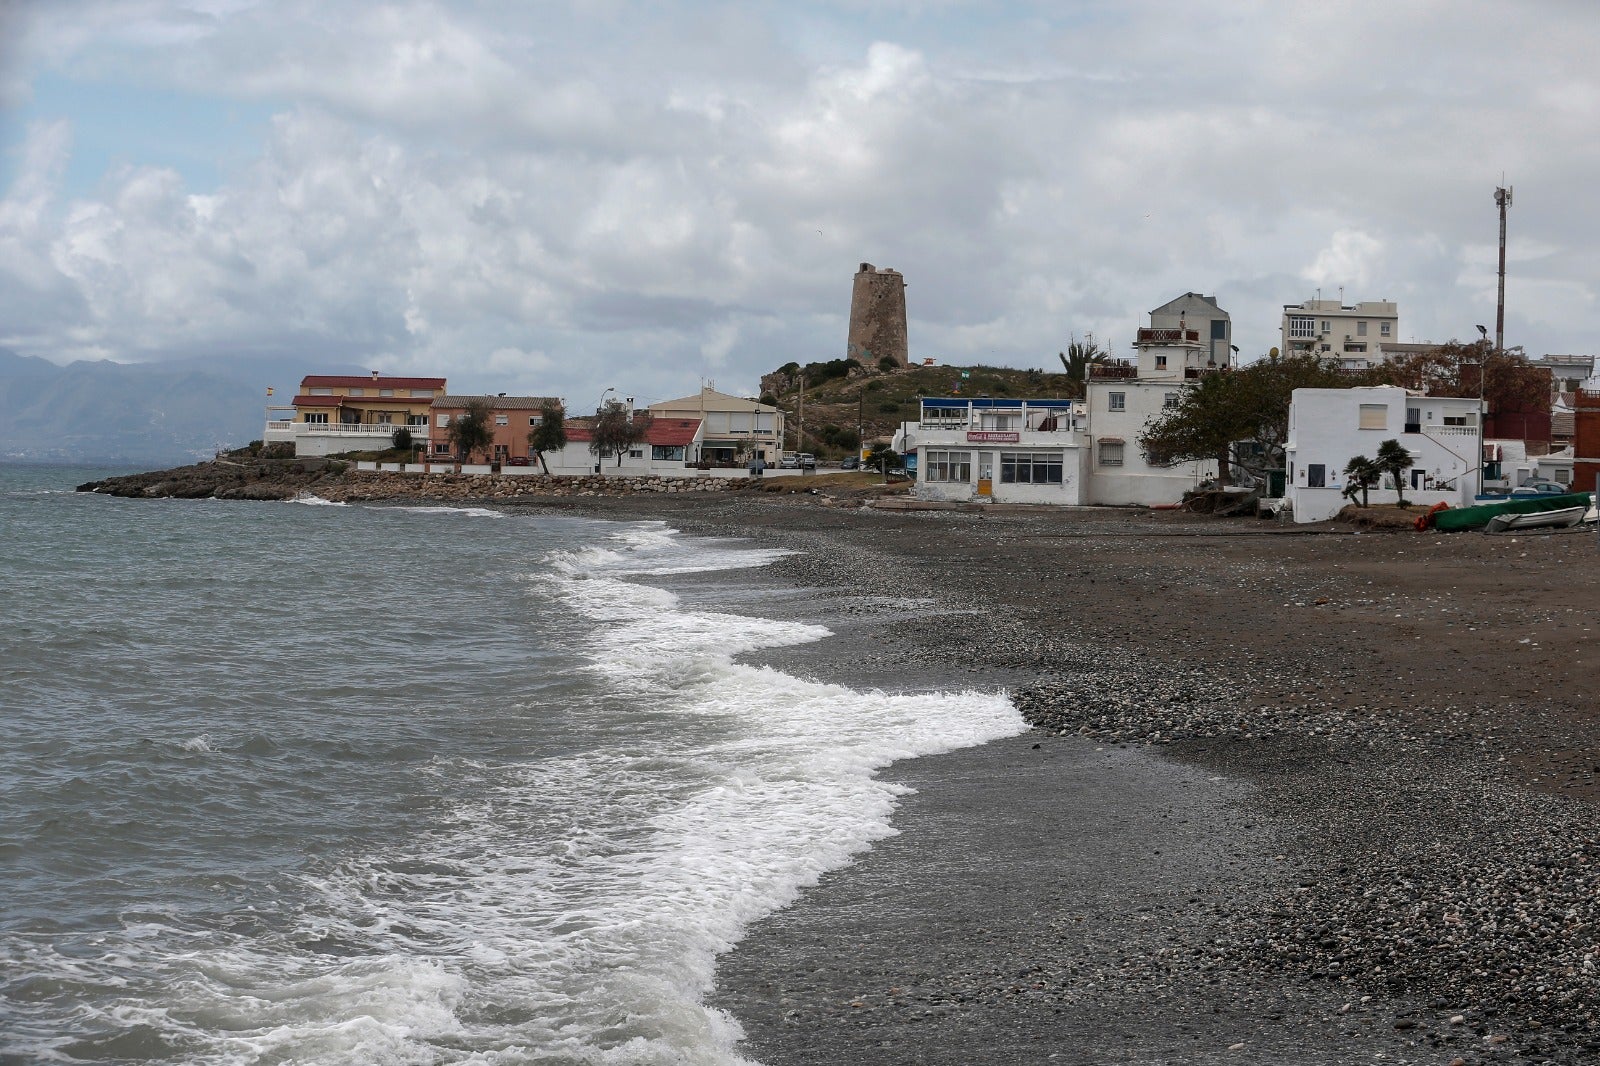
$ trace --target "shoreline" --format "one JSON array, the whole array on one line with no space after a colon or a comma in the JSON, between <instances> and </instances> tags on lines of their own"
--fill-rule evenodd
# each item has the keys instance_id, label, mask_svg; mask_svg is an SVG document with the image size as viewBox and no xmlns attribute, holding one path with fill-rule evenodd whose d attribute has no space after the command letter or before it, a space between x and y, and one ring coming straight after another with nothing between
<instances>
[{"instance_id":1,"label":"shoreline","mask_svg":"<svg viewBox=\"0 0 1600 1066\"><path fill-rule=\"evenodd\" d=\"M776 584L813 590L825 616L832 601L872 642L859 660L818 653L783 662L826 681L1006 688L1036 728L1019 738L895 765L886 774L914 785L893 821L898 832L754 928L719 964L714 1005L731 1011L748 1033L740 1049L770 1066L788 1062L1250 1062L1584 1063L1600 1060L1595 968L1600 962L1600 856L1594 820L1600 737L1584 677L1600 575L1591 538L1410 535L1280 536L1251 523L1121 511L921 512L823 508L807 497L722 493L463 502L621 520L660 519L686 533L804 550L767 568ZM1211 882L1196 861L1165 882L1147 872L1175 817L1202 815L1189 854L1238 858ZM1111 820L1073 819L1058 798L1077 789ZM1062 887L1076 868L1130 872L1123 881ZM1165 886L1160 906L1136 903L1126 887ZM1118 867L1124 854L1145 856L1146 866Z\"/></svg>"},{"instance_id":2,"label":"shoreline","mask_svg":"<svg viewBox=\"0 0 1600 1066\"><path fill-rule=\"evenodd\" d=\"M757 926L719 963L717 1005L745 1025L743 1051L765 1064L856 1061L949 1063L987 1061L1316 1063L1335 1062L1593 1062L1599 1054L1593 974L1600 860L1592 799L1597 731L1583 700L1581 673L1542 683L1539 693L1480 681L1462 646L1503 641L1514 620L1484 619L1466 584L1494 584L1479 568L1512 566L1525 575L1523 610L1544 618L1543 640L1509 645L1527 655L1578 655L1588 636L1575 618L1596 591L1588 538L1522 539L1357 534L1339 537L1214 536L1214 525L1117 513L950 514L821 511L802 502L627 500L553 504L594 517L662 519L690 535L739 536L763 546L810 547L770 567L776 579L818 590L821 603L887 594L934 601L887 611L894 623L872 630L891 665L866 672L822 654L761 660L847 684L894 678L1008 688L1035 728L1019 738L895 765L887 775L915 786L893 819L898 833ZM1177 812L1207 811L1194 853L1238 856L1225 878L1206 880L1194 863L1174 877L1149 868ZM1119 890L1062 887L1075 867L1115 871L1128 853L1147 857ZM1295 638L1369 647L1365 660L1336 655L1297 661ZM1167 887L1162 907L1133 903L1126 886ZM981 914L991 935L958 951L939 941L969 934ZM1108 940L1060 924L1070 914L1117 934ZM1056 793L1084 796L1080 819L1048 799ZM1040 981L982 981L985 952L990 976L1031 971ZM1148 794L1143 816L1114 800ZM958 844L952 827L983 827Z\"/></svg>"}]
</instances>

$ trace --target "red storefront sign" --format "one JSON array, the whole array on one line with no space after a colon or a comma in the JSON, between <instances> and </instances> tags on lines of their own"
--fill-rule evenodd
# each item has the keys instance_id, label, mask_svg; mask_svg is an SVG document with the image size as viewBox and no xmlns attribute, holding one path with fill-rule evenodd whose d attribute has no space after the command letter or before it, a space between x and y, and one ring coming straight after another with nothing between
<instances>
[{"instance_id":1,"label":"red storefront sign","mask_svg":"<svg viewBox=\"0 0 1600 1066\"><path fill-rule=\"evenodd\" d=\"M965 436L968 443L1020 443L1020 432L1014 431L968 431Z\"/></svg>"}]
</instances>

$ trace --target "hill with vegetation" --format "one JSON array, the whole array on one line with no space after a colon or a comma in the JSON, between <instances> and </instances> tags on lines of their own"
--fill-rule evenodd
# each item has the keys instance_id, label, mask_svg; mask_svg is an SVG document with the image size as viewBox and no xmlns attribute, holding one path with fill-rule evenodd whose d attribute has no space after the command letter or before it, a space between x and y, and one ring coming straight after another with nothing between
<instances>
[{"instance_id":1,"label":"hill with vegetation","mask_svg":"<svg viewBox=\"0 0 1600 1066\"><path fill-rule=\"evenodd\" d=\"M982 366L915 366L907 368L864 367L850 359L806 366L802 419L801 367L792 363L762 378L763 402L774 403L785 412L788 424L787 451L807 451L829 460L854 453L859 444L890 439L902 422L918 419L922 397L961 397L1056 398L1082 395L1083 385L1062 372Z\"/></svg>"}]
</instances>

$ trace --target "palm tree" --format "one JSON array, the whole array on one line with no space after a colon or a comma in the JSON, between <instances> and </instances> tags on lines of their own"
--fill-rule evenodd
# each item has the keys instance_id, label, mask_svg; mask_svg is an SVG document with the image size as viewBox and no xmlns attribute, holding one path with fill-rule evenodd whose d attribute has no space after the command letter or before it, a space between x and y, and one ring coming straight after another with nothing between
<instances>
[{"instance_id":1,"label":"palm tree","mask_svg":"<svg viewBox=\"0 0 1600 1066\"><path fill-rule=\"evenodd\" d=\"M1090 367L1108 363L1111 359L1110 353L1099 346L1092 334L1087 334L1081 342L1073 335L1066 352L1058 353L1069 381L1073 383L1073 391L1079 394L1085 391L1084 385L1089 375Z\"/></svg>"},{"instance_id":2,"label":"palm tree","mask_svg":"<svg viewBox=\"0 0 1600 1066\"><path fill-rule=\"evenodd\" d=\"M1368 494L1370 489L1379 482L1382 472L1374 461L1364 456L1355 456L1349 460L1344 470L1347 484L1343 494L1352 500L1358 491L1361 497L1361 505L1364 509L1369 506Z\"/></svg>"},{"instance_id":3,"label":"palm tree","mask_svg":"<svg viewBox=\"0 0 1600 1066\"><path fill-rule=\"evenodd\" d=\"M1391 474L1397 493L1397 504L1403 508L1408 506L1404 496L1404 472L1414 465L1414 460L1407 450L1395 438L1380 443L1373 466L1381 473Z\"/></svg>"}]
</instances>

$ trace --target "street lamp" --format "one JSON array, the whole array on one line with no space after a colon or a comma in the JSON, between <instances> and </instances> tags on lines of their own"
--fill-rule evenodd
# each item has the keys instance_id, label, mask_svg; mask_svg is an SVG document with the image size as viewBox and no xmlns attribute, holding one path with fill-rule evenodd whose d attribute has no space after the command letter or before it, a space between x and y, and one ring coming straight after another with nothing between
<instances>
[{"instance_id":1,"label":"street lamp","mask_svg":"<svg viewBox=\"0 0 1600 1066\"><path fill-rule=\"evenodd\" d=\"M1482 495L1484 490L1484 470L1486 441L1485 410L1485 383L1487 374L1489 347L1487 326L1479 324L1474 327L1479 331L1483 348L1479 363L1478 416L1478 488L1477 495Z\"/></svg>"}]
</instances>

